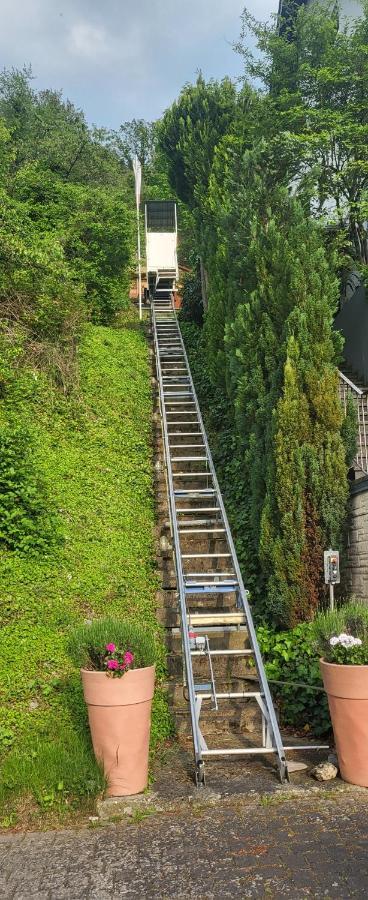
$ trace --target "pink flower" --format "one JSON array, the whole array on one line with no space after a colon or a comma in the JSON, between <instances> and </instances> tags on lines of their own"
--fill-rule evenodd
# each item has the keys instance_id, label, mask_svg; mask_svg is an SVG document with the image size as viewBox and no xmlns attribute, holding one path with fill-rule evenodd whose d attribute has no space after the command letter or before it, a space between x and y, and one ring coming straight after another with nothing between
<instances>
[{"instance_id":1,"label":"pink flower","mask_svg":"<svg viewBox=\"0 0 368 900\"><path fill-rule=\"evenodd\" d=\"M111 653L114 653L116 648L114 643L108 643L106 646L106 650Z\"/></svg>"},{"instance_id":2,"label":"pink flower","mask_svg":"<svg viewBox=\"0 0 368 900\"><path fill-rule=\"evenodd\" d=\"M124 662L125 666L126 666L130 665L133 661L134 660L134 656L130 651L126 651L124 655Z\"/></svg>"},{"instance_id":3,"label":"pink flower","mask_svg":"<svg viewBox=\"0 0 368 900\"><path fill-rule=\"evenodd\" d=\"M111 670L116 670L118 667L119 669L119 663L115 660L109 660L107 663L107 668Z\"/></svg>"}]
</instances>

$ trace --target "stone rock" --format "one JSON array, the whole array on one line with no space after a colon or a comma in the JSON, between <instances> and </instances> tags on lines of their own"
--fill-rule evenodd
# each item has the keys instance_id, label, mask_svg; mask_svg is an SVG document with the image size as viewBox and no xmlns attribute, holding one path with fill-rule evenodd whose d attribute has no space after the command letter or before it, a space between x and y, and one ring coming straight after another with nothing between
<instances>
[{"instance_id":1,"label":"stone rock","mask_svg":"<svg viewBox=\"0 0 368 900\"><path fill-rule=\"evenodd\" d=\"M291 774L297 772L304 771L308 769L308 764L301 761L297 761L291 760L287 762L288 770L289 774Z\"/></svg>"},{"instance_id":2,"label":"stone rock","mask_svg":"<svg viewBox=\"0 0 368 900\"><path fill-rule=\"evenodd\" d=\"M161 551L167 551L172 549L170 544L166 536L164 535L163 534L160 538L160 547Z\"/></svg>"},{"instance_id":3,"label":"stone rock","mask_svg":"<svg viewBox=\"0 0 368 900\"><path fill-rule=\"evenodd\" d=\"M338 773L338 769L335 765L330 762L326 761L321 763L314 767L311 771L311 775L318 781L323 782L335 779Z\"/></svg>"}]
</instances>

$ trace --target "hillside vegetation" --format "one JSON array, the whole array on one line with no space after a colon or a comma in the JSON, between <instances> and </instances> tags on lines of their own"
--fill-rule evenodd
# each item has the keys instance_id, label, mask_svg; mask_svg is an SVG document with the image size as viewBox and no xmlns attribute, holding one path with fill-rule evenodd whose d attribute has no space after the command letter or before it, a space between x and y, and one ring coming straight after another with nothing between
<instances>
[{"instance_id":1,"label":"hillside vegetation","mask_svg":"<svg viewBox=\"0 0 368 900\"><path fill-rule=\"evenodd\" d=\"M86 326L78 353L79 386L71 398L65 398L50 384L48 377L29 378L29 392L6 400L27 424L34 441L33 460L49 504L57 537L51 548L32 553L3 550L0 559L0 623L0 694L1 698L0 743L2 762L0 799L6 824L10 809L11 822L17 822L17 798L20 794L20 811L27 800L27 815L37 817L37 810L49 809L62 817L84 798L94 797L103 780L93 760L78 673L72 667L66 648L68 630L74 623L98 615L123 615L144 623L156 633L155 608L156 579L153 558L153 510L151 456L151 400L148 353L145 337L133 319L115 329L92 325ZM153 725L153 743L166 734L168 725L164 705L158 694ZM158 635L159 667L163 665L163 649Z\"/></svg>"},{"instance_id":2,"label":"hillside vegetation","mask_svg":"<svg viewBox=\"0 0 368 900\"><path fill-rule=\"evenodd\" d=\"M79 676L67 652L68 631L73 624L103 614L125 616L143 623L156 636L159 679L164 667L163 641L155 617L156 576L154 567L150 365L146 335L127 302L133 259L134 198L131 173L108 134L88 128L82 114L55 92L34 93L30 73L16 71L0 75L0 692L0 826L7 827L35 823L65 821L90 807L104 780L93 758ZM159 689L154 704L152 746L170 731L166 704Z\"/></svg>"},{"instance_id":3,"label":"hillside vegetation","mask_svg":"<svg viewBox=\"0 0 368 900\"><path fill-rule=\"evenodd\" d=\"M300 6L280 34L276 24L258 24L245 9L238 49L244 60L244 79L238 90L229 79L206 82L201 74L194 85L185 85L159 125L159 145L166 159L171 186L190 211L193 223L193 245L198 257L198 272L184 285L184 320L200 327L200 335L187 329L188 341L199 346L196 363L199 379L207 391L209 412L224 473L228 506L239 547L244 576L258 617L280 629L310 621L326 598L323 576L323 550L330 546L342 547L349 491L347 475L356 444L356 415L350 407L346 419L338 395L338 369L343 357L343 338L333 325L345 279L352 268L367 279L367 263L368 7L348 30L338 30L337 16L319 7Z\"/></svg>"}]
</instances>

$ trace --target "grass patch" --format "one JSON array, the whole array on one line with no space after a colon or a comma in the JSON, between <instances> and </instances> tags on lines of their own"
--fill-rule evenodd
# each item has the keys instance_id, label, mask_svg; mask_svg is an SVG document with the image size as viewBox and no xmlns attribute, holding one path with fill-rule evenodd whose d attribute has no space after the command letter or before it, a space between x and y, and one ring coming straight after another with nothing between
<instances>
[{"instance_id":1,"label":"grass patch","mask_svg":"<svg viewBox=\"0 0 368 900\"><path fill-rule=\"evenodd\" d=\"M163 638L155 616L155 594L157 587L153 535L154 518L151 434L152 401L148 349L144 333L129 313L130 318L117 329L87 325L79 351L79 386L69 398L60 395L41 374L28 373L24 383L30 387L11 396L12 409L32 431L37 465L60 523L63 543L37 556L4 550L0 556L0 751L2 762L2 779L0 789L0 817L18 816L25 795L31 797L41 815L51 807L62 820L67 809L90 807L90 798L103 788L103 779L92 754L79 675L66 650L69 629L95 615L130 618L154 633L158 649L158 677L164 674L165 660ZM170 734L170 716L162 693L158 689L153 706L152 747Z\"/></svg>"}]
</instances>

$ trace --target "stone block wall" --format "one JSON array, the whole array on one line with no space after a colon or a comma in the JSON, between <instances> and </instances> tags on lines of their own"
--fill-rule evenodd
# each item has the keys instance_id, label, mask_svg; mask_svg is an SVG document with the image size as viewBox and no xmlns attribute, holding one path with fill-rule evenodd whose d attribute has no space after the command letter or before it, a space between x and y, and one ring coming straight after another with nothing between
<instances>
[{"instance_id":1,"label":"stone block wall","mask_svg":"<svg viewBox=\"0 0 368 900\"><path fill-rule=\"evenodd\" d=\"M351 487L350 508L347 535L347 541L344 570L344 588L348 594L353 594L368 603L368 476L353 482Z\"/></svg>"}]
</instances>

